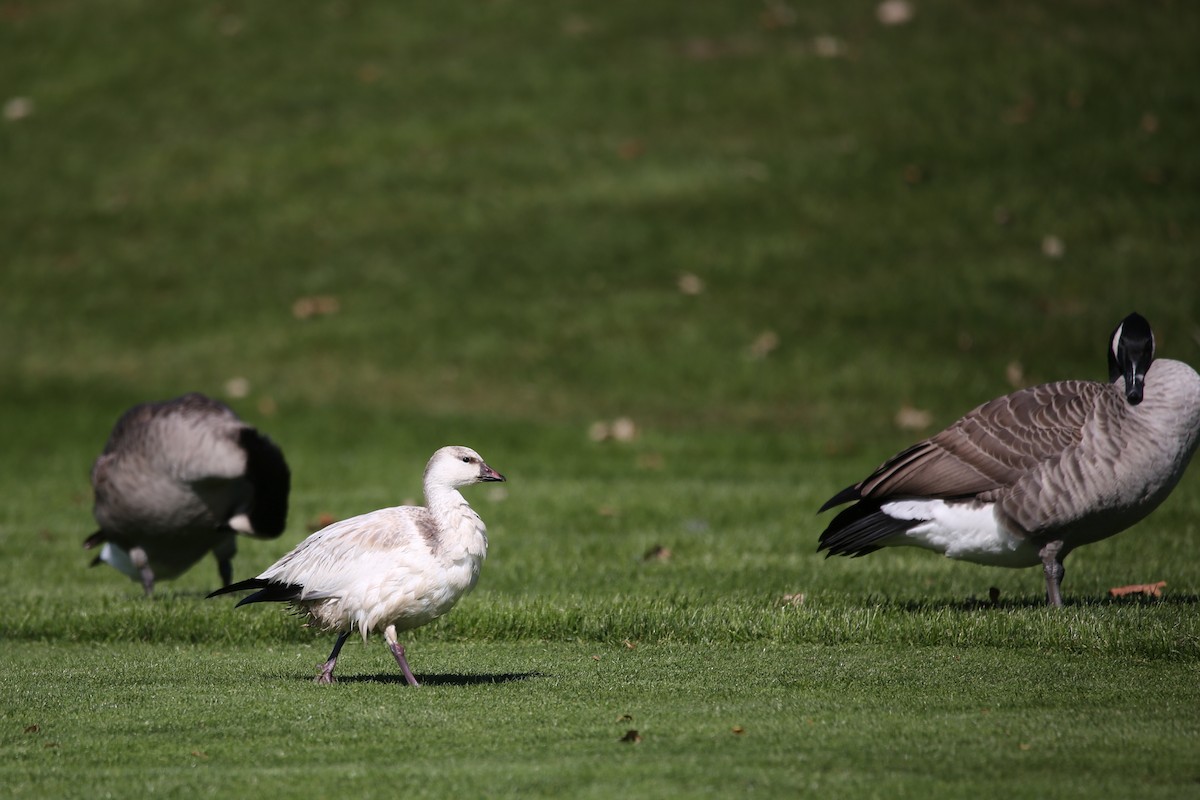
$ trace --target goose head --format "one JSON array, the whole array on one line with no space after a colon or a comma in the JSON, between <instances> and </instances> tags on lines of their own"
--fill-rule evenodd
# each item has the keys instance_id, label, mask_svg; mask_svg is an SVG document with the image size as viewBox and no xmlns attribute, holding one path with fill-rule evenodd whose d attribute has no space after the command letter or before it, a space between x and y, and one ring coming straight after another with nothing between
<instances>
[{"instance_id":1,"label":"goose head","mask_svg":"<svg viewBox=\"0 0 1200 800\"><path fill-rule=\"evenodd\" d=\"M446 446L435 452L428 463L425 472L425 483L439 485L454 488L484 482L505 481L505 477L490 467L477 452L465 446Z\"/></svg>"},{"instance_id":2,"label":"goose head","mask_svg":"<svg viewBox=\"0 0 1200 800\"><path fill-rule=\"evenodd\" d=\"M1110 382L1115 382L1119 378L1123 378L1126 398L1130 405L1138 405L1143 399L1145 377L1154 357L1154 338L1149 322L1137 312L1128 315L1117 327L1113 333L1108 357Z\"/></svg>"}]
</instances>

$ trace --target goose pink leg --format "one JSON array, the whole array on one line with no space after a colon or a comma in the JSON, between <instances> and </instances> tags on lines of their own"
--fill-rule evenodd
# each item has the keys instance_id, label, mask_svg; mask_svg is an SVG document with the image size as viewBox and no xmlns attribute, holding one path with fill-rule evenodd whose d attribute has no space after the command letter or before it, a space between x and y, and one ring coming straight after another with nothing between
<instances>
[{"instance_id":1,"label":"goose pink leg","mask_svg":"<svg viewBox=\"0 0 1200 800\"><path fill-rule=\"evenodd\" d=\"M403 674L408 684L415 687L420 685L411 670L406 660L403 646L398 642L396 629L394 625L389 625L385 630L385 639Z\"/></svg>"}]
</instances>

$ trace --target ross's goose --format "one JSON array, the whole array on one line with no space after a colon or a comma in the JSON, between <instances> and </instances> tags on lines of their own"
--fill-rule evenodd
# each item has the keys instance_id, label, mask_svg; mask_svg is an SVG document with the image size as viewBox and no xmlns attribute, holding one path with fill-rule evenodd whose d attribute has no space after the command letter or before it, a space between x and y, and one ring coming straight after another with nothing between
<instances>
[{"instance_id":1,"label":"ross's goose","mask_svg":"<svg viewBox=\"0 0 1200 800\"><path fill-rule=\"evenodd\" d=\"M330 684L341 647L353 630L359 630L365 642L370 631L381 631L408 684L419 685L407 662L396 632L417 628L447 613L475 584L488 549L485 523L460 494L457 488L481 482L506 480L473 450L460 446L446 446L435 452L424 469L425 507L406 506L386 508L337 522L315 533L258 576L214 591L210 596L248 589L259 590L237 603L289 602L319 628L339 633L331 653L315 681Z\"/></svg>"}]
</instances>

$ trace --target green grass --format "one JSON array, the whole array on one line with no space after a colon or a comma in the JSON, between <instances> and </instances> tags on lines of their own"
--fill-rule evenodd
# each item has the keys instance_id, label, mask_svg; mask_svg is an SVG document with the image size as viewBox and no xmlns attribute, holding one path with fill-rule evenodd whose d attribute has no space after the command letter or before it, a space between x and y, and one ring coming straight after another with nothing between
<instances>
[{"instance_id":1,"label":"green grass","mask_svg":"<svg viewBox=\"0 0 1200 800\"><path fill-rule=\"evenodd\" d=\"M1200 364L1200 167L1195 8L1179 3L920 3L910 24L880 26L873 3L520 4L427 7L62 0L0 9L0 102L28 97L32 114L0 121L0 488L0 582L7 594L0 634L0 794L16 797L270 796L550 796L1179 797L1200 795L1199 480L1189 473L1161 509L1134 530L1075 552L1067 562L1065 610L1044 609L1039 571L986 569L907 549L827 562L815 552L821 502L920 435L893 422L902 405L930 411L934 428L1023 381L1103 376L1105 335L1132 308L1151 319L1162 355ZM137 587L78 548L91 529L88 468L124 407L193 389L223 398L282 445L295 474L289 529L279 541L242 543L236 576L257 573L306 535L311 521L419 499L421 465L440 444L470 444L510 478L503 491L469 489L493 545L476 593L407 643L422 689L405 687L380 641L345 649L334 688L309 682L332 643L280 610L205 599L217 571L206 561L146 602ZM591 442L588 426L623 415L638 423L634 442ZM1109 599L1110 586L1166 580L1162 599ZM337 313L300 320L292 304L314 294L336 297ZM228 397L230 379L246 378L249 396ZM700 294L680 291L686 273L703 279ZM1042 253L1050 235L1065 246L1059 258Z\"/></svg>"}]
</instances>

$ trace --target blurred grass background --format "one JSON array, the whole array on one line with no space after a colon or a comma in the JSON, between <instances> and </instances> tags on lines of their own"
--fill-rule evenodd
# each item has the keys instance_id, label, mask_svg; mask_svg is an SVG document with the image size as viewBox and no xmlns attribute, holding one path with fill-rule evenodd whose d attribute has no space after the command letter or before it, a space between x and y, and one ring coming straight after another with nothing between
<instances>
[{"instance_id":1,"label":"blurred grass background","mask_svg":"<svg viewBox=\"0 0 1200 800\"><path fill-rule=\"evenodd\" d=\"M1140 529L1081 550L1068 563L1066 616L1043 613L1038 571L988 570L910 551L823 563L814 551L822 501L900 448L1013 386L1070 377L1104 379L1108 332L1134 308L1151 319L1161 355L1199 364L1200 12L1191 3L713 2L394 4L4 0L0 5L0 414L2 418L0 572L12 605L0 631L27 659L58 642L206 642L254 662L264 642L284 648L312 638L285 615L198 602L216 579L207 560L145 604L136 586L109 569L88 570L79 543L91 529L88 470L119 413L131 404L199 389L224 400L282 445L295 474L290 528L278 542L243 542L235 574L252 575L299 541L318 520L419 499L421 465L440 444L468 443L511 479L503 492L472 491L494 543L477 592L443 622L414 636L433 658L450 647L458 671L495 658L528 642L682 642L699 691L723 685L705 659L744 656L744 642L764 644L763 681L807 647L859 646L898 669L914 647L999 648L1009 690L1058 651L1093 657L1112 691L1127 679L1122 660L1170 659L1174 692L1154 707L1174 732L1173 749L1154 755L1106 725L1139 709L1091 699L1089 723L1111 734L1105 764L1080 793L1158 773L1165 797L1191 779L1175 753L1196 745L1196 662L1200 487L1193 473ZM796 792L794 753L779 742L764 752L763 790ZM1108 603L1110 585L1164 579L1164 603ZM830 785L862 792L857 770L830 751L817 758ZM589 430L625 416L637 427L633 441L592 441ZM929 785L889 773L877 786L926 793ZM667 756L672 771L695 766L694 741ZM1031 699L1032 714L1053 730L1059 709ZM645 776L630 785L666 797L673 783ZM975 613L990 585L1002 590L995 614ZM567 706L585 684L568 682L549 693ZM953 750L916 711L902 719ZM887 25L880 9L904 7L912 18ZM785 715L775 722L800 739L805 723ZM68 788L17 771L27 788ZM630 679L653 698L654 669ZM108 643L105 658L146 658ZM72 644L60 652L72 664L89 657ZM540 765L544 741L518 755ZM75 721L82 746L100 734ZM518 706L531 688L507 686Z\"/></svg>"}]
</instances>

